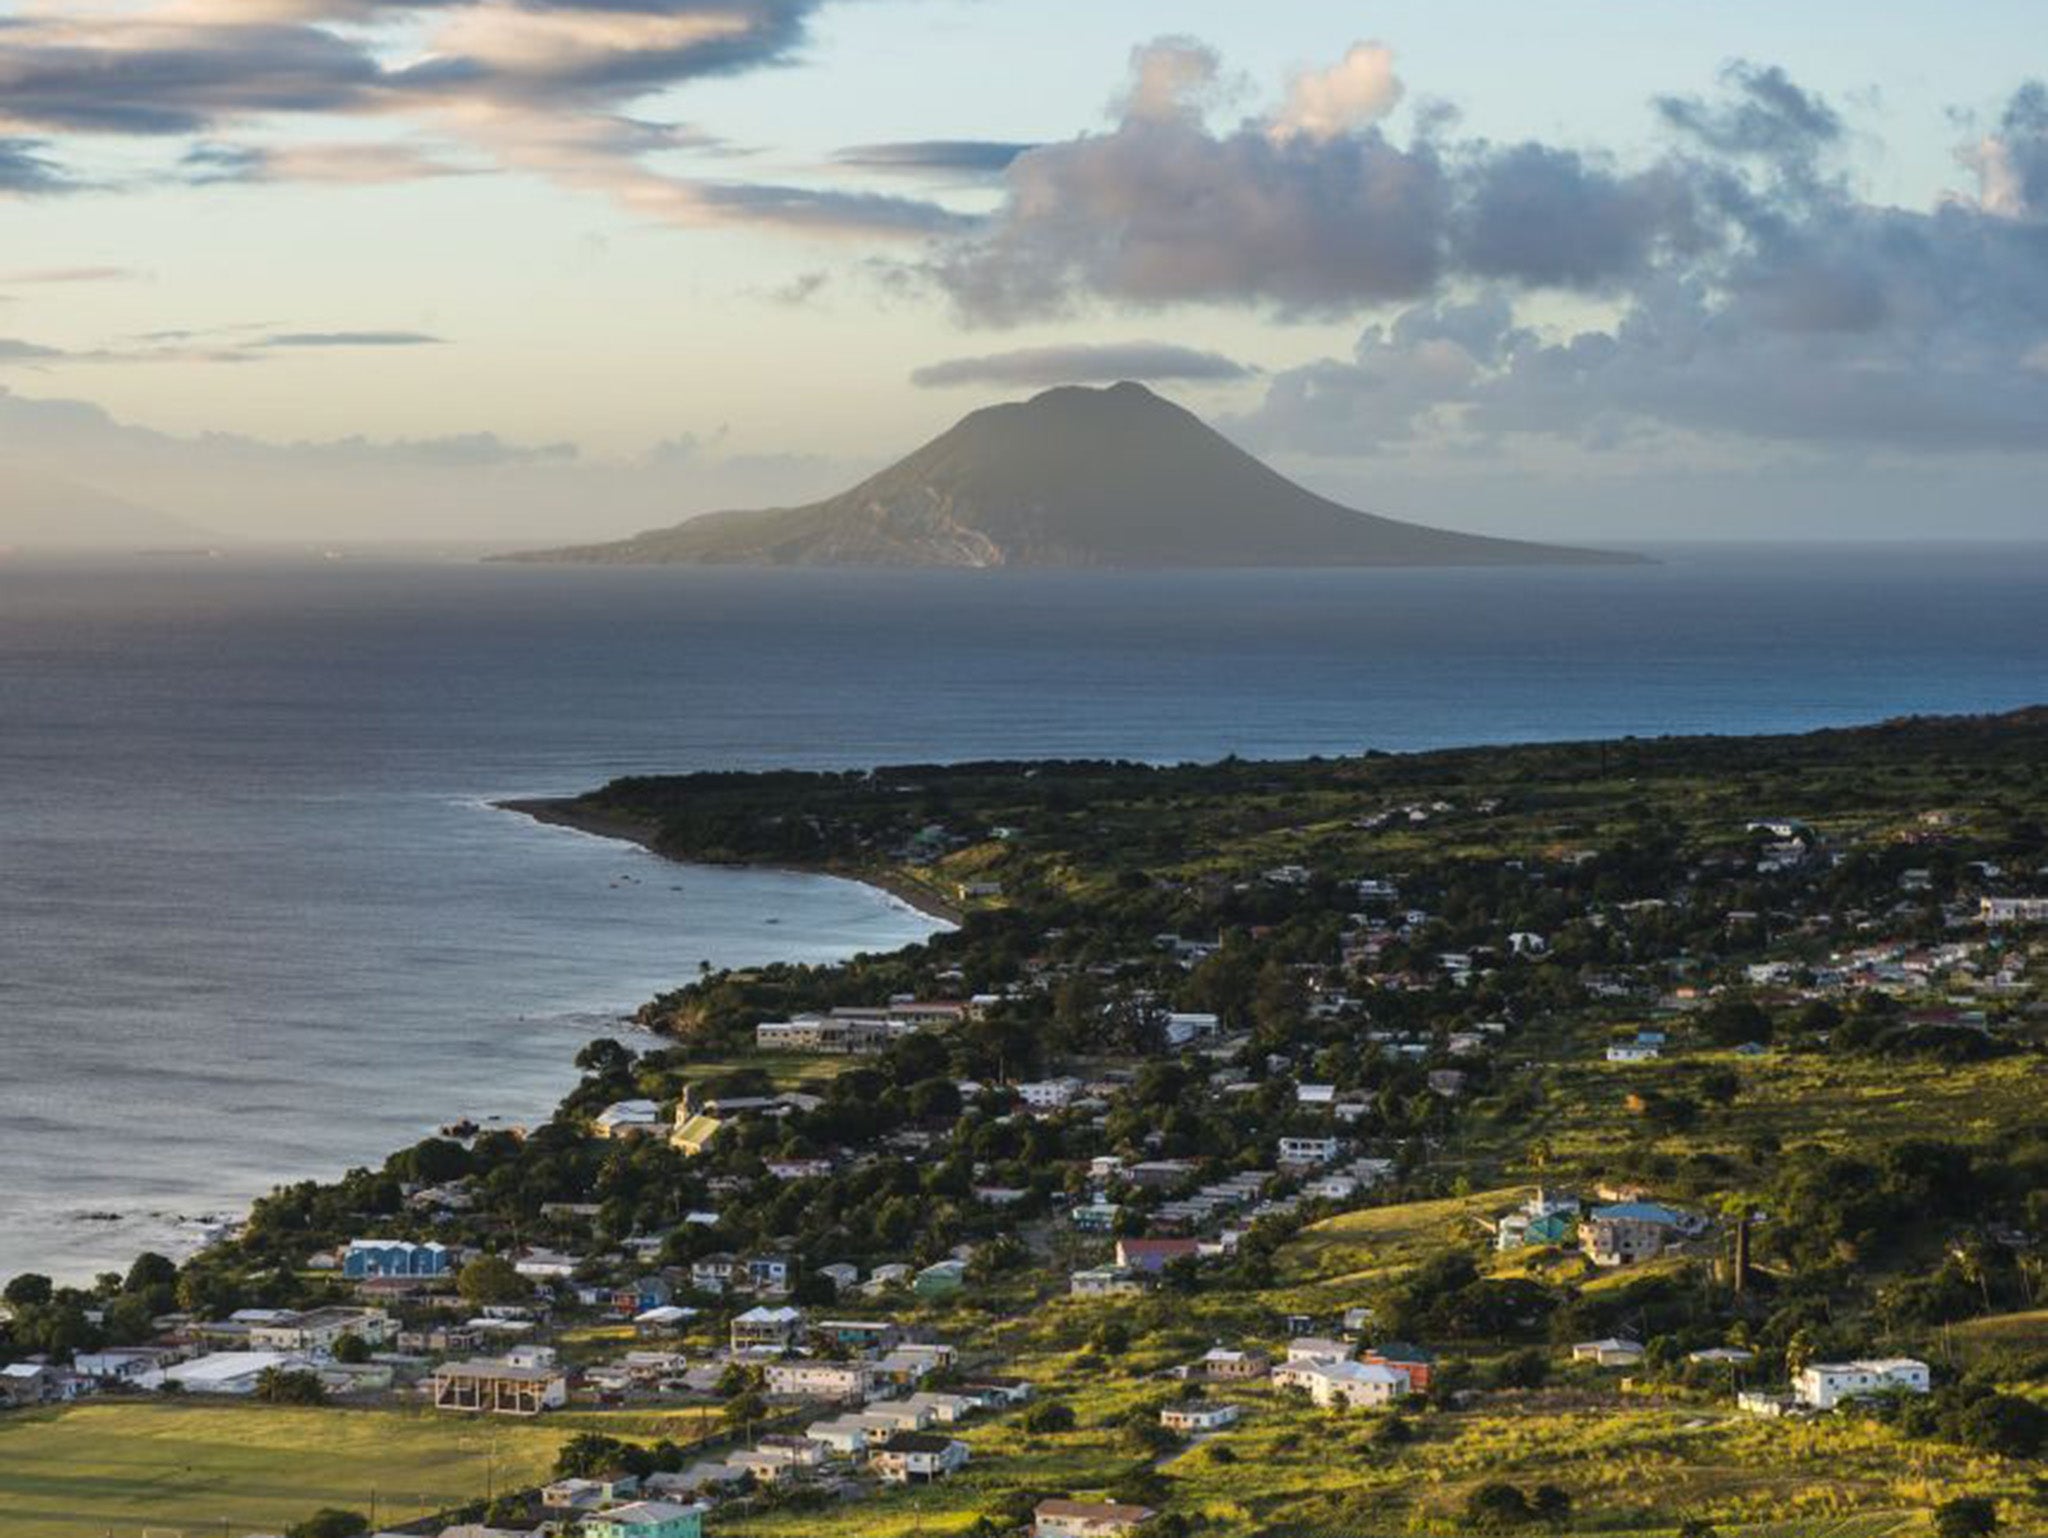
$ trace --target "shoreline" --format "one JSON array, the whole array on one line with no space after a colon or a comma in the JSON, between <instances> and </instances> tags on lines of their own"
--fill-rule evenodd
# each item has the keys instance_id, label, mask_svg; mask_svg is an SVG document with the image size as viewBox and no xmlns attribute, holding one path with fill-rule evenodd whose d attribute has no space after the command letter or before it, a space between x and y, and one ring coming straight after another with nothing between
<instances>
[{"instance_id":1,"label":"shoreline","mask_svg":"<svg viewBox=\"0 0 2048 1538\"><path fill-rule=\"evenodd\" d=\"M547 826L560 827L619 842L630 843L669 863L713 868L771 870L843 880L874 889L930 919L956 927L964 922L965 912L923 884L891 871L815 864L724 861L678 857L658 845L659 824L628 814L584 807L578 798L510 798L489 803L493 809L520 815Z\"/></svg>"}]
</instances>

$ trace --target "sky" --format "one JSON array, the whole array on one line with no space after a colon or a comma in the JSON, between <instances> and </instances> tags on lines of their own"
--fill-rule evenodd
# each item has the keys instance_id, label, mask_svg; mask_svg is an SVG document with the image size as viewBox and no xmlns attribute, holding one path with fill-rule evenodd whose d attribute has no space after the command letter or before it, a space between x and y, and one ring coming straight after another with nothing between
<instances>
[{"instance_id":1,"label":"sky","mask_svg":"<svg viewBox=\"0 0 2048 1538\"><path fill-rule=\"evenodd\" d=\"M1540 539L2014 538L2048 533L2048 21L2036 0L1867 3L1667 0L1198 0L0 0L0 501L79 521L163 513L223 534L276 539L595 539L719 507L795 502L841 488L982 405L1059 383L1141 378L1314 488L1386 515Z\"/></svg>"}]
</instances>

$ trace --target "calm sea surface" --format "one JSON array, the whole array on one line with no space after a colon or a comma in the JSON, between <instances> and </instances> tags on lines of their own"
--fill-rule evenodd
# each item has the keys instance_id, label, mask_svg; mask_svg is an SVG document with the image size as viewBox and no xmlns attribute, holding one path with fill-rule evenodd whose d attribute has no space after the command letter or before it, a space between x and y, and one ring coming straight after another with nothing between
<instances>
[{"instance_id":1,"label":"calm sea surface","mask_svg":"<svg viewBox=\"0 0 2048 1538\"><path fill-rule=\"evenodd\" d=\"M581 790L618 773L711 766L843 765L992 756L1272 756L1602 735L1791 730L1917 711L1980 711L2048 700L2048 545L2035 548L1663 551L1657 567L1587 571L1082 575L574 571L461 564L0 563L0 1276L32 1266L73 1275L192 1240L194 1218L233 1211L272 1183L369 1162L458 1115L535 1118L569 1085L573 1050L653 991L712 963L829 957L909 942L928 922L863 887L787 874L676 869L630 849L491 811L491 797Z\"/></svg>"}]
</instances>

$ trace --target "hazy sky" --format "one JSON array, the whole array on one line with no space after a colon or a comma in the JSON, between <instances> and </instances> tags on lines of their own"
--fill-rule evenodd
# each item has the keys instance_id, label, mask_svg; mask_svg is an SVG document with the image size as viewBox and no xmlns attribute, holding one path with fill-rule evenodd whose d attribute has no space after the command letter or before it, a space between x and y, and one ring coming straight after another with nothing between
<instances>
[{"instance_id":1,"label":"hazy sky","mask_svg":"<svg viewBox=\"0 0 2048 1538\"><path fill-rule=\"evenodd\" d=\"M1495 532L1623 538L2048 533L2048 23L2039 2L1696 0L1207 0L0 0L0 494L109 496L235 532L286 535L605 535L721 505L804 498L909 449L970 407L1063 381L1145 377L1307 482L1380 512Z\"/></svg>"}]
</instances>

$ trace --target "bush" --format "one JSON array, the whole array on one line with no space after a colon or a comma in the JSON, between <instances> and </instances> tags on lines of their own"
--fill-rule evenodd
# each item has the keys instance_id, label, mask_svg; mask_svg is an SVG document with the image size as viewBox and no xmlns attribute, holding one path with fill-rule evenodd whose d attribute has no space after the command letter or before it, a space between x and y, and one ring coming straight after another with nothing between
<instances>
[{"instance_id":1,"label":"bush","mask_svg":"<svg viewBox=\"0 0 2048 1538\"><path fill-rule=\"evenodd\" d=\"M1940 1538L1981 1538L1996 1531L2000 1525L1994 1501L1989 1498L1972 1496L1953 1499L1938 1506L1934 1514L1935 1529Z\"/></svg>"},{"instance_id":2,"label":"bush","mask_svg":"<svg viewBox=\"0 0 2048 1538\"><path fill-rule=\"evenodd\" d=\"M286 1538L359 1538L370 1531L369 1519L359 1513L333 1508L323 1508L305 1520L286 1528Z\"/></svg>"},{"instance_id":3,"label":"bush","mask_svg":"<svg viewBox=\"0 0 2048 1538\"><path fill-rule=\"evenodd\" d=\"M1496 1531L1525 1524L1533 1519L1535 1512L1521 1489L1510 1483L1496 1481L1481 1485L1468 1496L1463 1511L1468 1524L1483 1531Z\"/></svg>"},{"instance_id":4,"label":"bush","mask_svg":"<svg viewBox=\"0 0 2048 1538\"><path fill-rule=\"evenodd\" d=\"M1020 1419L1021 1428L1029 1434L1038 1435L1063 1433L1074 1429L1076 1422L1073 1410L1063 1402L1045 1401L1028 1407Z\"/></svg>"}]
</instances>

